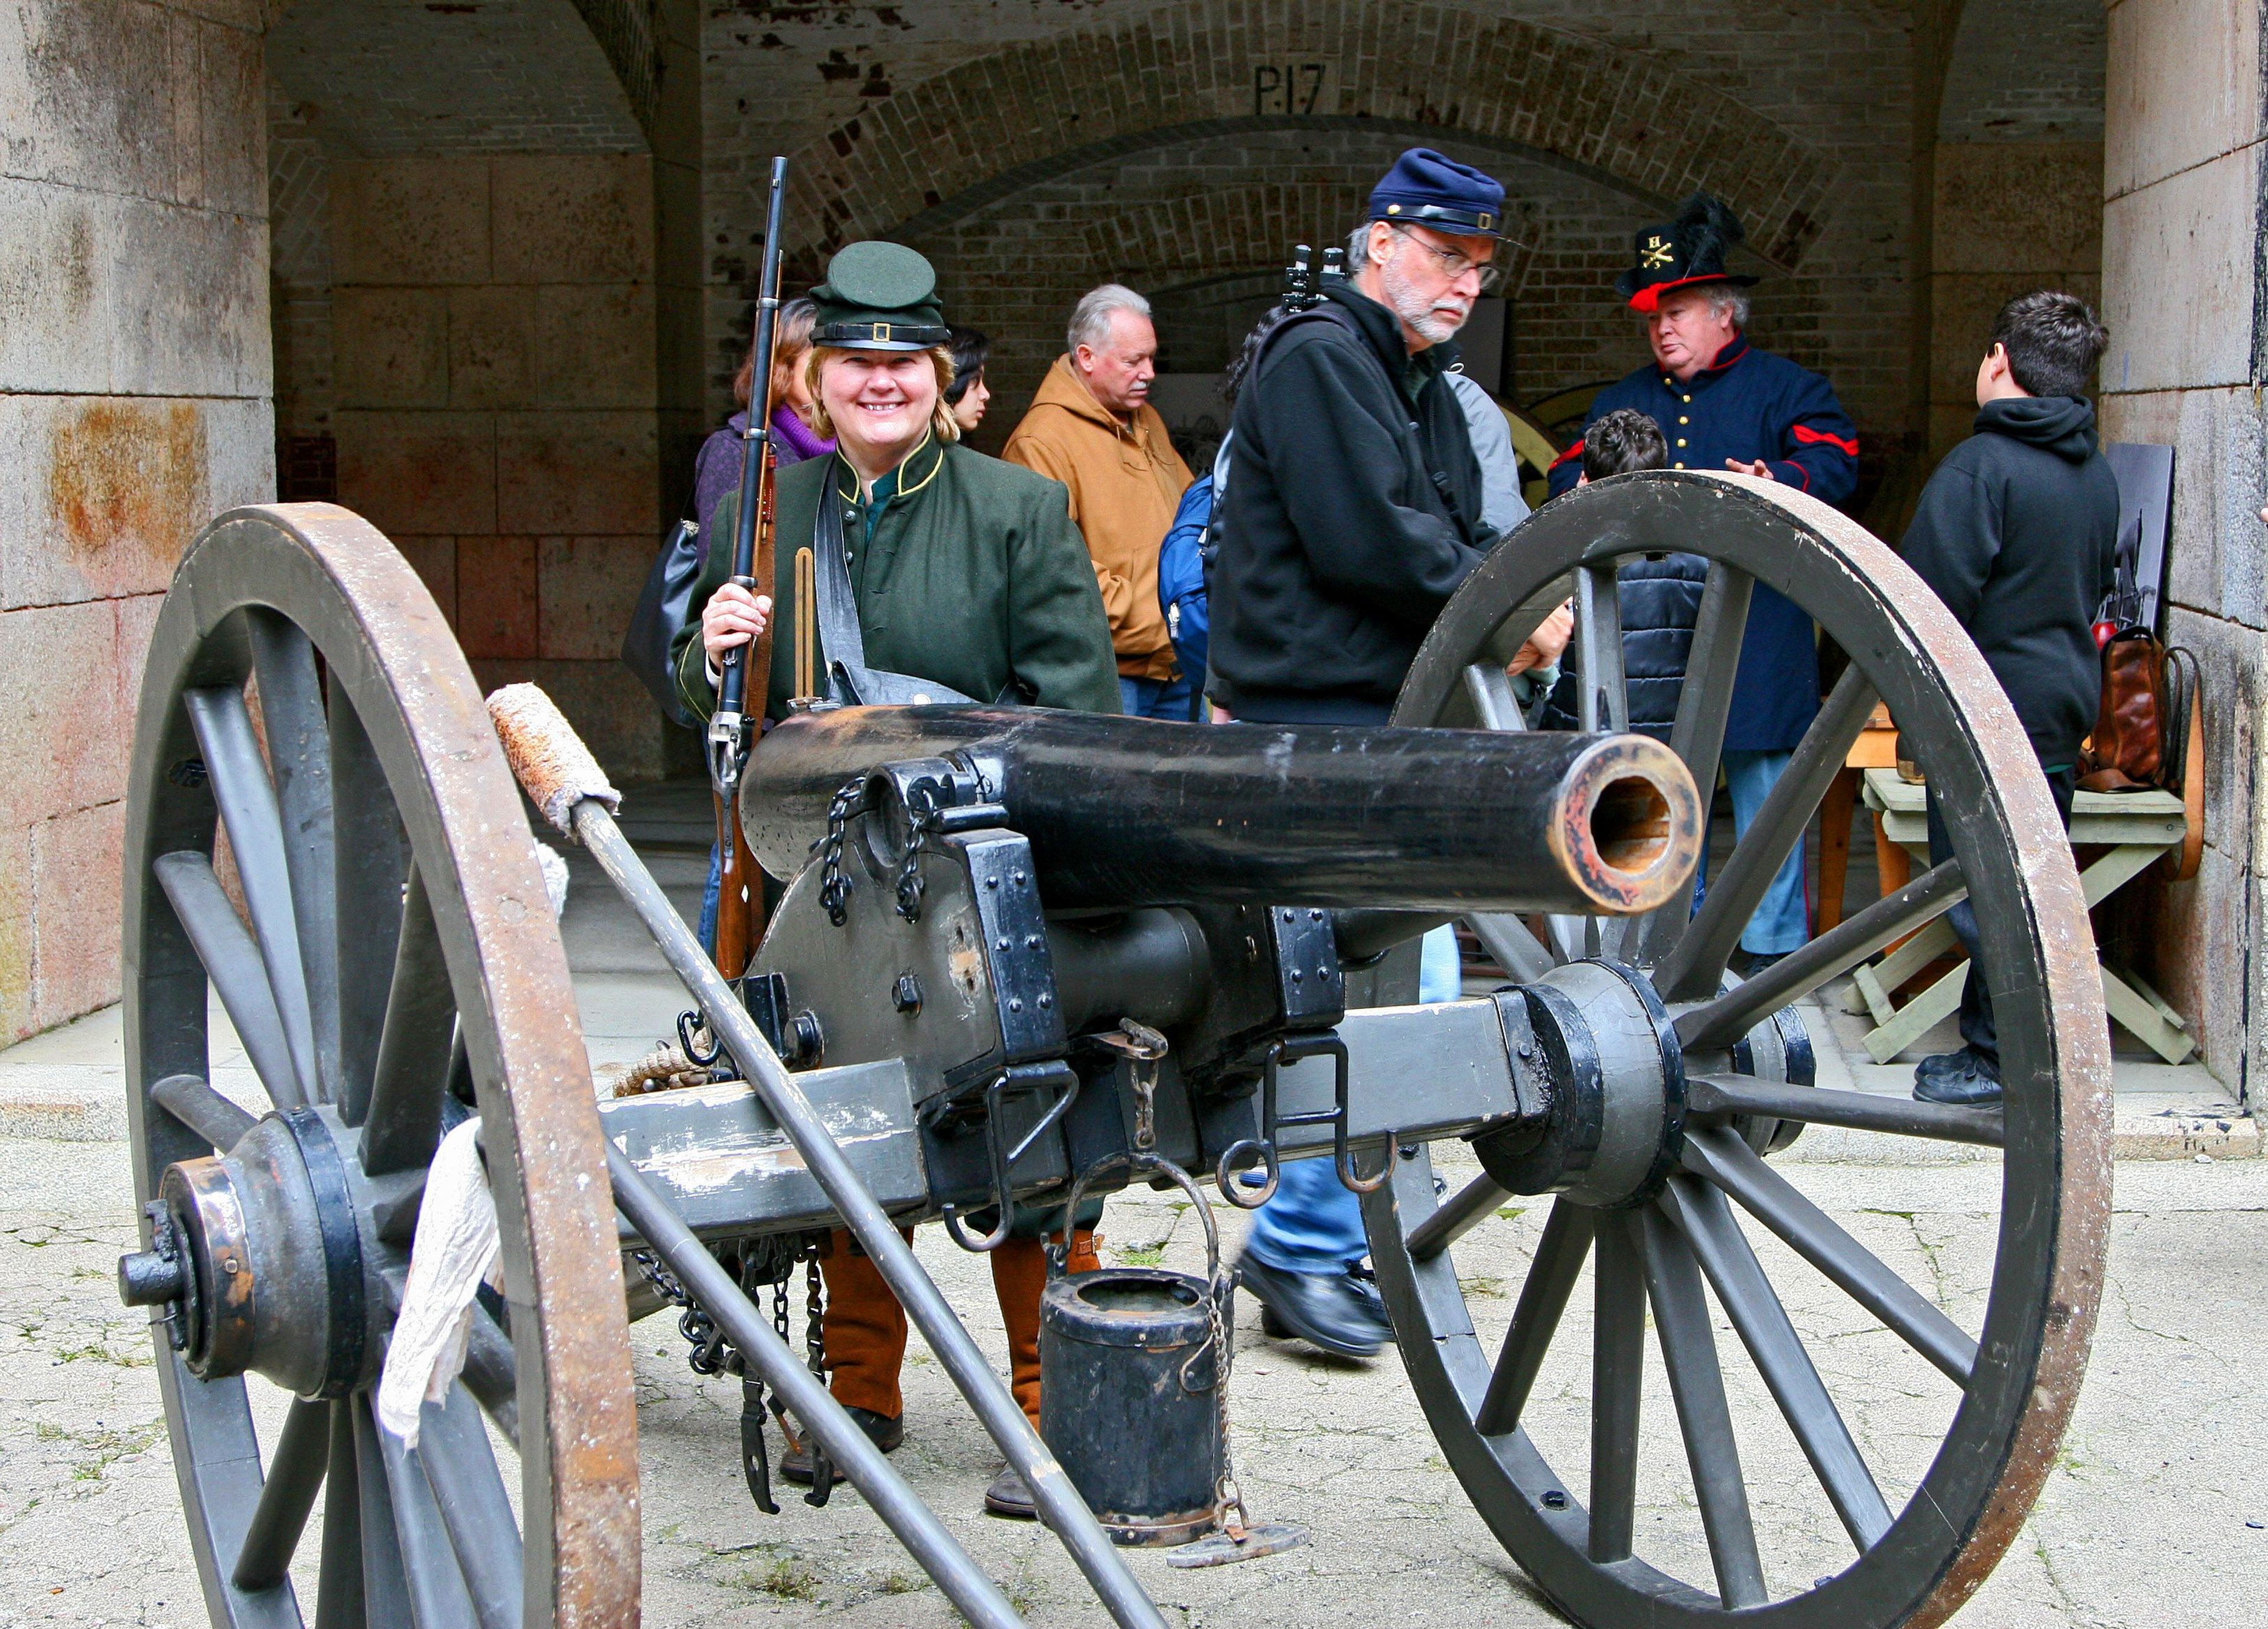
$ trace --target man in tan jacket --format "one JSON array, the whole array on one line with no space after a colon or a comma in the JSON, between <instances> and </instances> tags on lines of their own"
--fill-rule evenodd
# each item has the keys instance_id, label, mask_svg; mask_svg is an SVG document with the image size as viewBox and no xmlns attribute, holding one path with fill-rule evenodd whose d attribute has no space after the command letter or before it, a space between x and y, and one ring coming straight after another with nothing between
<instances>
[{"instance_id":1,"label":"man in tan jacket","mask_svg":"<svg viewBox=\"0 0 2268 1629\"><path fill-rule=\"evenodd\" d=\"M1069 324L1069 350L1053 365L1002 456L1062 483L1070 490L1070 510L1094 562L1113 636L1125 713L1185 720L1192 716L1191 688L1176 664L1156 593L1160 549L1192 475L1171 444L1162 419L1147 400L1158 344L1147 300L1129 288L1104 284L1080 299Z\"/></svg>"}]
</instances>

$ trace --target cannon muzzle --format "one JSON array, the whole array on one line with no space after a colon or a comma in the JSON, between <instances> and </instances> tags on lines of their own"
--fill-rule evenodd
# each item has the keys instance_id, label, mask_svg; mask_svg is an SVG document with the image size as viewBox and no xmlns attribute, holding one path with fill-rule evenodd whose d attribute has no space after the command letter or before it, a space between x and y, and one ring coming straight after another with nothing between
<instances>
[{"instance_id":1,"label":"cannon muzzle","mask_svg":"<svg viewBox=\"0 0 2268 1629\"><path fill-rule=\"evenodd\" d=\"M754 756L742 807L744 829L761 863L776 876L792 876L826 833L829 803L843 787L889 763L943 759L974 773L1032 845L1048 907L1057 910L1227 903L1465 911L1535 910L1632 914L1656 908L1690 885L1703 837L1702 806L1687 768L1665 747L1644 736L1332 726L1197 725L1059 711L954 707L833 709L796 715L770 732Z\"/></svg>"}]
</instances>

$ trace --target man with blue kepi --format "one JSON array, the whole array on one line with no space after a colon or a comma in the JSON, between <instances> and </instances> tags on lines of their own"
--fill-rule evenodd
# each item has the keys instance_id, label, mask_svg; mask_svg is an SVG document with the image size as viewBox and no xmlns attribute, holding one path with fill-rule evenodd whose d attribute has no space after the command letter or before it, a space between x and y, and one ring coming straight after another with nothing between
<instances>
[{"instance_id":1,"label":"man with blue kepi","mask_svg":"<svg viewBox=\"0 0 2268 1629\"><path fill-rule=\"evenodd\" d=\"M1634 409L1652 418L1663 432L1673 469L1736 471L1791 485L1833 505L1846 501L1856 487L1858 447L1855 428L1823 377L1751 345L1745 335L1754 276L1727 270L1726 255L1745 233L1720 200L1697 192L1672 221L1636 234L1636 264L1617 279L1617 291L1642 318L1653 362L1598 393L1589 422L1617 409ZM1760 581L1754 588L1721 756L1738 835L1746 833L1820 705L1817 656L1812 622L1793 602ZM1808 935L1803 847L1798 844L1746 926L1741 941L1752 972L1802 946ZM1580 439L1549 472L1553 498L1573 488L1581 472Z\"/></svg>"},{"instance_id":2,"label":"man with blue kepi","mask_svg":"<svg viewBox=\"0 0 2268 1629\"><path fill-rule=\"evenodd\" d=\"M1209 695L1239 721L1292 725L1384 725L1426 632L1496 537L1484 518L1485 490L1460 401L1447 382L1457 334L1487 284L1503 218L1503 188L1481 171L1426 149L1405 151L1371 195L1367 222L1350 240L1347 278L1328 284L1322 304L1270 329L1236 397L1210 580ZM1263 1303L1264 1330L1350 1357L1373 1354L1391 1332L1374 1286L1358 1269L1368 1249L1358 1199L1342 1185L1330 1159L1286 1162L1278 1192L1257 1213L1241 1261L1241 1285ZM1459 982L1454 936L1438 929L1420 999L1456 999Z\"/></svg>"}]
</instances>

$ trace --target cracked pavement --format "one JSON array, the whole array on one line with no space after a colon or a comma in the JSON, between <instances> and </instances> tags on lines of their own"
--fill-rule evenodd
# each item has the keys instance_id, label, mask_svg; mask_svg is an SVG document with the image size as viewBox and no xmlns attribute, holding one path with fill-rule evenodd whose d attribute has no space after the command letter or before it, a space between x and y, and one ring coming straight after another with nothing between
<instances>
[{"instance_id":1,"label":"cracked pavement","mask_svg":"<svg viewBox=\"0 0 2268 1629\"><path fill-rule=\"evenodd\" d=\"M2268 1480L2247 1424L2268 1324L2268 1294L2249 1266L2268 1254L2268 1161L2120 1164L2109 1289L2074 1426L2022 1535L1957 1622L1964 1629L2142 1629L2258 1622L2268 1617ZM147 1331L114 1301L111 1268L131 1235L125 1148L116 1142L0 1142L0 1624L196 1625L203 1620L163 1433ZM1185 1573L1138 1551L1131 1565L1176 1623L1547 1625L1557 1621L1471 1509L1431 1436L1395 1356L1351 1364L1260 1337L1250 1301L1241 1301L1231 1404L1236 1464L1255 1518L1307 1525L1309 1546L1236 1566ZM754 1511L736 1468L738 1384L691 1375L669 1316L632 1327L641 1407L646 1623L728 1626L806 1621L911 1627L954 1622L941 1597L847 1486L821 1511L786 1496L777 1519ZM1973 1330L1984 1303L1997 1174L1986 1161L1925 1166L1790 1162L1782 1168L1816 1202ZM1895 1508L1933 1452L1954 1398L1942 1379L1756 1227L1749 1235ZM977 1512L996 1456L916 1336L907 1367L908 1434L895 1462L1037 1626L1101 1621L1075 1571L1045 1533ZM1769 1577L1782 1590L1845 1564L1848 1544L1734 1338L1720 1319L1720 1348ZM1682 1576L1706 1579L1706 1561L1658 1355L1649 1350L1638 1522L1639 1553ZM1587 1286L1578 1288L1528 1412L1534 1441L1582 1496L1589 1364ZM1457 1247L1470 1308L1485 1343L1500 1335L1548 1206L1509 1204ZM1184 1201L1144 1191L1111 1200L1104 1257L1200 1268L1203 1235ZM985 1264L924 1229L919 1251L998 1364L1005 1362ZM273 1432L281 1399L258 1384L262 1426ZM1244 1218L1221 1213L1232 1250Z\"/></svg>"}]
</instances>

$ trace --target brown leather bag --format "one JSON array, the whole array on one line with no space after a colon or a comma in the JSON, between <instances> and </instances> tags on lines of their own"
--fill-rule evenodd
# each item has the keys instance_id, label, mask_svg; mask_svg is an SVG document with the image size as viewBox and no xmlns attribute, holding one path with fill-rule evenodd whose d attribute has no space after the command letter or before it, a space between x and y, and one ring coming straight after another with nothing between
<instances>
[{"instance_id":1,"label":"brown leather bag","mask_svg":"<svg viewBox=\"0 0 2268 1629\"><path fill-rule=\"evenodd\" d=\"M2097 792L2149 788L2159 784L2164 758L2166 716L2163 646L2146 628L2130 624L2118 628L2101 652L2102 681L2097 722L2088 750L2082 754L2080 788Z\"/></svg>"}]
</instances>

